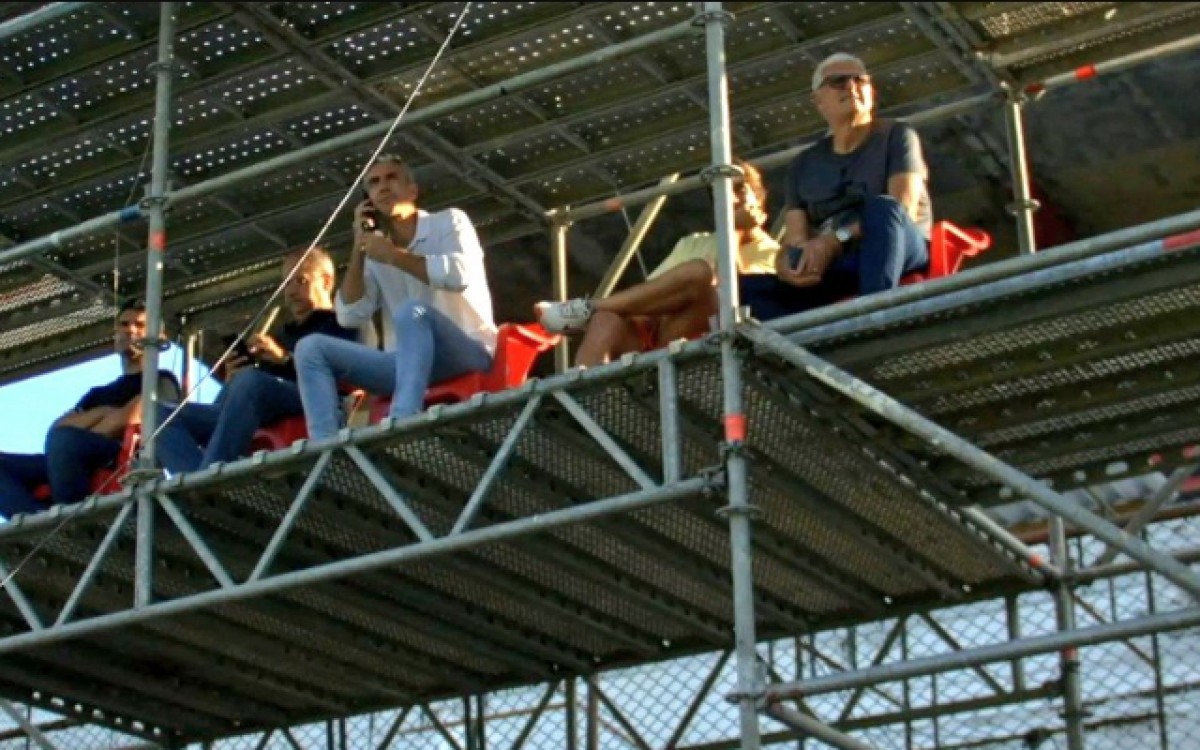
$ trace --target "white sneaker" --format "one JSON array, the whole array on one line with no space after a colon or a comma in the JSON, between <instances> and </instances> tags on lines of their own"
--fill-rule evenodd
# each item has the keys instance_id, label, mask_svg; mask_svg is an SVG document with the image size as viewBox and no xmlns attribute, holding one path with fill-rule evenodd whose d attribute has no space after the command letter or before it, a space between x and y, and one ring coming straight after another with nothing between
<instances>
[{"instance_id":1,"label":"white sneaker","mask_svg":"<svg viewBox=\"0 0 1200 750\"><path fill-rule=\"evenodd\" d=\"M592 306L590 301L582 298L576 298L562 302L543 301L535 304L534 311L539 323L550 333L576 333L584 331L592 314Z\"/></svg>"}]
</instances>

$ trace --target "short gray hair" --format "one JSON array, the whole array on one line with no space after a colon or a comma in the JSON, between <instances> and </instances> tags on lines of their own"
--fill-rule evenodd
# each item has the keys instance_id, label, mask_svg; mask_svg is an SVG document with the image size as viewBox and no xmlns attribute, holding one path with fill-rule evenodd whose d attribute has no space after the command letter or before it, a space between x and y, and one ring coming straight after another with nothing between
<instances>
[{"instance_id":1,"label":"short gray hair","mask_svg":"<svg viewBox=\"0 0 1200 750\"><path fill-rule=\"evenodd\" d=\"M866 74L867 68L864 62L858 57L842 52L837 52L830 55L820 62L814 70L812 78L812 91L815 92L819 89L824 79L824 72L826 68L833 64L843 62L856 64Z\"/></svg>"}]
</instances>

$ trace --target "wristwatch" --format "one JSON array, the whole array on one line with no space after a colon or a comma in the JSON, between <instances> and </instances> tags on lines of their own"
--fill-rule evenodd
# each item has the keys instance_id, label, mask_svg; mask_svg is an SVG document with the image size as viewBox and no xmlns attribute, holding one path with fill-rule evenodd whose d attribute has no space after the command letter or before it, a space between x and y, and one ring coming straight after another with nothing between
<instances>
[{"instance_id":1,"label":"wristwatch","mask_svg":"<svg viewBox=\"0 0 1200 750\"><path fill-rule=\"evenodd\" d=\"M834 235L838 242L844 247L854 238L851 229L848 227L839 227L834 231Z\"/></svg>"}]
</instances>

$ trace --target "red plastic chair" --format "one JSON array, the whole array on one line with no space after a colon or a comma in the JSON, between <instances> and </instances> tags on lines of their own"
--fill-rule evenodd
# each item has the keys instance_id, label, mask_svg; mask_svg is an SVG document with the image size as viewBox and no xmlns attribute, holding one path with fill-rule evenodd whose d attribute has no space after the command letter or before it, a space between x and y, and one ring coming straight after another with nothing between
<instances>
[{"instance_id":1,"label":"red plastic chair","mask_svg":"<svg viewBox=\"0 0 1200 750\"><path fill-rule=\"evenodd\" d=\"M481 392L496 392L520 386L526 381L537 357L557 344L561 337L548 332L538 323L521 324L507 323L499 326L492 368L486 372L475 372L433 385L426 391L425 406L462 402ZM387 416L391 403L390 397L377 397L371 402L370 423L377 423Z\"/></svg>"},{"instance_id":2,"label":"red plastic chair","mask_svg":"<svg viewBox=\"0 0 1200 750\"><path fill-rule=\"evenodd\" d=\"M900 285L909 285L936 278L952 275L958 271L965 257L973 257L991 248L992 238L988 233L980 229L959 227L948 221L940 221L933 224L930 248L930 260L928 273L910 273L901 278Z\"/></svg>"},{"instance_id":3,"label":"red plastic chair","mask_svg":"<svg viewBox=\"0 0 1200 750\"><path fill-rule=\"evenodd\" d=\"M121 481L132 467L135 454L140 443L141 423L127 425L123 436L121 449L112 468L100 468L93 473L90 484L91 493L100 495L115 493L121 489ZM51 490L48 484L42 484L35 488L32 494L35 499L49 504L51 499Z\"/></svg>"},{"instance_id":4,"label":"red plastic chair","mask_svg":"<svg viewBox=\"0 0 1200 750\"><path fill-rule=\"evenodd\" d=\"M262 450L269 451L280 450L288 447L297 440L308 438L305 418L302 414L292 417L286 418L258 429L253 435L249 452L253 453ZM363 390L355 390L344 394L349 401L347 408L348 413L353 414L361 407L367 396Z\"/></svg>"}]
</instances>

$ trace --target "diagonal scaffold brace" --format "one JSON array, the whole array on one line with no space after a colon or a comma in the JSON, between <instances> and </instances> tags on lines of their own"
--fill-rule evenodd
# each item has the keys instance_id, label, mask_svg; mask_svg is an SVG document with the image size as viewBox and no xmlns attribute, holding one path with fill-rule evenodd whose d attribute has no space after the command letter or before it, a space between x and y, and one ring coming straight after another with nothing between
<instances>
[{"instance_id":1,"label":"diagonal scaffold brace","mask_svg":"<svg viewBox=\"0 0 1200 750\"><path fill-rule=\"evenodd\" d=\"M915 412L886 394L792 342L782 334L756 323L743 323L737 333L759 347L787 361L818 381L968 466L1012 489L1053 514L1086 531L1179 586L1200 600L1200 576L1171 556L1155 550L1141 540L1088 510L1070 501L1048 487Z\"/></svg>"}]
</instances>

